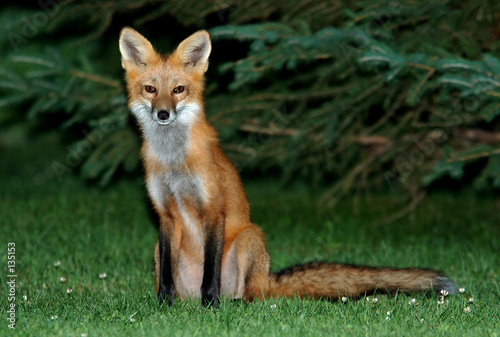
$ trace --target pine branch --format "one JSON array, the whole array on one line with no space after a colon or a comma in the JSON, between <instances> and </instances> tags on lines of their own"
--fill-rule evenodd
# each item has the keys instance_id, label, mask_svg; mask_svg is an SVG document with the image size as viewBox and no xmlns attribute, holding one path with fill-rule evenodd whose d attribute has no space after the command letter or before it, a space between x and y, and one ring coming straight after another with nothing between
<instances>
[{"instance_id":1,"label":"pine branch","mask_svg":"<svg viewBox=\"0 0 500 337\"><path fill-rule=\"evenodd\" d=\"M114 80L97 75L83 72L84 71L75 70L71 70L70 69L69 74L76 77L89 80L95 82L99 83L116 88L121 88L121 85L119 81Z\"/></svg>"}]
</instances>

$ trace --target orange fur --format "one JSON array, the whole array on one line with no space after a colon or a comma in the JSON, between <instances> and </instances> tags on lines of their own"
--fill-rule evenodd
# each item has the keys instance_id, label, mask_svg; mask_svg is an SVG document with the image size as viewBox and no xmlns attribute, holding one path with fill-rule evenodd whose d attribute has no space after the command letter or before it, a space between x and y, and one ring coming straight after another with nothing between
<instances>
[{"instance_id":1,"label":"orange fur","mask_svg":"<svg viewBox=\"0 0 500 337\"><path fill-rule=\"evenodd\" d=\"M160 300L166 296L171 303L174 297L201 297L217 305L219 295L250 301L270 296L325 298L337 298L341 296L358 296L377 289L385 291L425 291L431 288L453 290L453 283L435 271L419 269L401 269L359 267L335 264L311 263L286 269L275 274L269 275L269 258L261 230L250 221L249 207L238 173L218 146L217 133L206 120L203 102L204 74L208 66L208 58L211 48L208 32L200 31L183 41L172 54L162 56L155 52L149 41L131 28L124 28L120 37L120 47L129 96L129 106L138 121L143 133L142 155L145 169L148 191L154 207L160 218L159 239L155 247L156 290Z\"/></svg>"}]
</instances>

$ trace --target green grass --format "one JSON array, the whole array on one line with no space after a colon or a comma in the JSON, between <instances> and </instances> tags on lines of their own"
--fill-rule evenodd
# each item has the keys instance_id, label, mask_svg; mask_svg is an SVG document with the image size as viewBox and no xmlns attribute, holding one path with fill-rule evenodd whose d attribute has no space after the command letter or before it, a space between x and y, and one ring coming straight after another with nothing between
<instances>
[{"instance_id":1,"label":"green grass","mask_svg":"<svg viewBox=\"0 0 500 337\"><path fill-rule=\"evenodd\" d=\"M374 226L371 214L398 204L398 196L381 195L362 202L360 215L353 217L351 203L345 202L331 216L317 211L317 192L311 192L299 184L283 190L273 181L250 181L245 184L252 207L252 217L265 231L274 270L296 263L314 259L361 264L404 267L419 266L441 270L466 289L466 293L448 297L446 304L438 305L438 295L377 296L377 302L363 298L346 302L274 299L248 304L234 304L224 300L219 310L204 310L197 301L176 301L172 308L158 306L154 290L152 252L156 237L156 228L149 211L142 179L123 180L104 189L88 186L68 172L57 178L51 168L55 160L65 165L67 153L48 136L30 141L26 140L0 150L0 259L1 263L0 336L11 332L7 325L7 242L16 242L16 335L105 336L197 336L220 335L248 336L389 335L439 335L498 336L500 316L500 201L492 197L479 197L467 192L431 194L413 217L385 226ZM419 305L407 304L414 297ZM467 301L470 295L475 299L473 305ZM464 313L464 307L471 307L471 313ZM53 265L60 260L59 268ZM106 278L98 277L105 272Z\"/></svg>"}]
</instances>

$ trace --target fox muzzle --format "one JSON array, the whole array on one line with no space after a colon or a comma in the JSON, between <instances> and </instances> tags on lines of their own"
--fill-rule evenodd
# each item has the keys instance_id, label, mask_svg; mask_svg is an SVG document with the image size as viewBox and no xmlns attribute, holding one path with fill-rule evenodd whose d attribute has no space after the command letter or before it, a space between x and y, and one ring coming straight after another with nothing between
<instances>
[{"instance_id":1,"label":"fox muzzle","mask_svg":"<svg viewBox=\"0 0 500 337\"><path fill-rule=\"evenodd\" d=\"M157 116L159 120L165 121L169 119L170 115L170 113L168 111L164 110L160 110L159 112L158 110Z\"/></svg>"},{"instance_id":2,"label":"fox muzzle","mask_svg":"<svg viewBox=\"0 0 500 337\"><path fill-rule=\"evenodd\" d=\"M165 110L161 109L163 110L153 110L151 114L152 119L156 122L161 125L167 125L171 123L176 119L177 115L175 110Z\"/></svg>"}]
</instances>

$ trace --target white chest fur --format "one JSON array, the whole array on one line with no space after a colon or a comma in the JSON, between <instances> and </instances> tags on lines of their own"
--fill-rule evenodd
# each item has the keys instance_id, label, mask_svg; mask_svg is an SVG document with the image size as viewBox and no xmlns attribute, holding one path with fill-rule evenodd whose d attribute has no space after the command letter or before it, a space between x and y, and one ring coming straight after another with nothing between
<instances>
[{"instance_id":1,"label":"white chest fur","mask_svg":"<svg viewBox=\"0 0 500 337\"><path fill-rule=\"evenodd\" d=\"M180 221L184 230L188 232L188 236L194 240L196 244L201 244L204 240L201 219L201 215L199 211L206 199L204 192L202 179L197 175L173 170L163 174L151 175L147 182L148 191L152 201L158 209L168 212L170 203L175 203L179 214L170 214L174 221ZM176 215L180 215L180 218L175 219ZM191 202L188 206L186 201Z\"/></svg>"}]
</instances>

